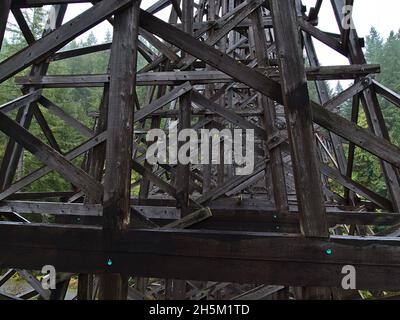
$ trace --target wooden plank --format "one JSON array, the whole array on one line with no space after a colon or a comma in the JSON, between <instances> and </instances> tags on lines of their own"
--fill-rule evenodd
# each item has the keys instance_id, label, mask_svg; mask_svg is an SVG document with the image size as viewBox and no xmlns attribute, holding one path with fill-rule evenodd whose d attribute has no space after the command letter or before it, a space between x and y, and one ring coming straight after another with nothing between
<instances>
[{"instance_id":1,"label":"wooden plank","mask_svg":"<svg viewBox=\"0 0 400 320\"><path fill-rule=\"evenodd\" d=\"M170 223L163 227L161 228L164 229L185 229L212 217L212 213L209 208L202 208L182 218Z\"/></svg>"},{"instance_id":2,"label":"wooden plank","mask_svg":"<svg viewBox=\"0 0 400 320\"><path fill-rule=\"evenodd\" d=\"M13 0L12 7L13 8L22 8L37 7L47 5L65 4L84 3L95 2L99 2L102 0Z\"/></svg>"},{"instance_id":3,"label":"wooden plank","mask_svg":"<svg viewBox=\"0 0 400 320\"><path fill-rule=\"evenodd\" d=\"M307 78L309 80L334 80L355 79L372 74L380 73L380 65L367 65L369 64L358 65L354 64L349 66L344 65L342 66L329 66L321 67L323 66L315 67L311 67L306 70Z\"/></svg>"},{"instance_id":4,"label":"wooden plank","mask_svg":"<svg viewBox=\"0 0 400 320\"><path fill-rule=\"evenodd\" d=\"M154 72L148 72L137 74L137 86L164 85L179 85L183 82L190 81L192 85L208 84L215 83L231 83L233 78L223 72L217 71L207 71L198 70L194 71L182 71L176 72L172 71ZM39 86L43 88L61 88L96 87L102 87L109 82L110 78L108 74L98 74L94 75L56 75L35 77L29 76L16 77L15 82L20 85L32 85ZM361 65L363 66L344 66L322 67L310 68L306 69L307 80L325 80L348 79L354 79L369 74L369 71L364 71L365 68L377 70L375 66ZM275 81L279 80L277 76L270 76ZM256 69L260 73L264 69Z\"/></svg>"}]
</instances>

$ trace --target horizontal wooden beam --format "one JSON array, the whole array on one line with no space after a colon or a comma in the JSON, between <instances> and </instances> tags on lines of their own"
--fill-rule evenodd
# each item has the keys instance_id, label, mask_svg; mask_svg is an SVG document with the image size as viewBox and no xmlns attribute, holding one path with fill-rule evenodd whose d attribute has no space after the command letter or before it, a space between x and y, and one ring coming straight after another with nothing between
<instances>
[{"instance_id":1,"label":"horizontal wooden beam","mask_svg":"<svg viewBox=\"0 0 400 320\"><path fill-rule=\"evenodd\" d=\"M137 76L137 85L141 86L162 85L178 85L183 82L188 81L193 85L216 83L231 83L234 78L220 71L203 71L198 70L194 71L156 72L139 73ZM94 75L55 75L39 77L29 77L31 76L16 77L15 81L19 85L31 85L40 86L44 88L84 87L103 87L105 83L109 83L111 77L107 74L96 74ZM312 68L305 69L308 80L312 81L317 80L328 80L353 79L379 72L380 68L378 65L354 65L350 66L335 66ZM278 80L278 75L270 77L271 79ZM262 69L254 69L254 71L262 72Z\"/></svg>"},{"instance_id":2,"label":"horizontal wooden beam","mask_svg":"<svg viewBox=\"0 0 400 320\"><path fill-rule=\"evenodd\" d=\"M222 205L217 202L212 202L208 205L214 216L206 222L200 225L198 229L219 230L233 230L262 231L275 230L278 226L282 231L282 226L291 225L299 227L299 216L297 207L292 206L289 213L285 214L278 214L274 205L269 205L263 201L261 202L249 204L247 198L242 205L234 205L226 204ZM101 225L102 206L97 204L93 205L74 203L31 201L26 200L12 201L0 201L0 212L7 215L7 213L48 215L78 217L98 217L96 224ZM343 224L346 225L368 225L391 226L400 223L400 215L393 213L386 213L347 211L342 211L337 209L327 208L327 217L330 227ZM173 220L180 219L180 211L175 207L148 205L138 205L131 202L131 208L138 212L143 216L149 219L166 220ZM190 209L195 212L196 207ZM93 221L86 224L92 224Z\"/></svg>"},{"instance_id":3,"label":"horizontal wooden beam","mask_svg":"<svg viewBox=\"0 0 400 320\"><path fill-rule=\"evenodd\" d=\"M102 206L100 205L83 204L75 203L59 203L49 202L7 201L2 201L0 204L0 212L13 213L11 212L22 213L51 214L63 215L96 216L101 216L102 212Z\"/></svg>"},{"instance_id":4,"label":"horizontal wooden beam","mask_svg":"<svg viewBox=\"0 0 400 320\"><path fill-rule=\"evenodd\" d=\"M43 265L54 265L59 272L112 273L122 273L143 277L248 283L267 283L273 285L316 286L340 287L343 280L342 267L349 264L356 268L356 289L383 290L395 291L400 289L400 238L362 237L332 237L328 239L308 238L297 235L285 235L273 233L227 232L189 230L126 230L115 240L112 250L105 251L101 227L71 227L67 226L8 223L2 222L0 226L0 268L16 267L35 270L41 269Z\"/></svg>"},{"instance_id":5,"label":"horizontal wooden beam","mask_svg":"<svg viewBox=\"0 0 400 320\"><path fill-rule=\"evenodd\" d=\"M141 27L183 50L187 53L201 60L214 67L235 79L246 84L252 88L261 92L278 102L282 102L281 89L279 83L244 65L227 55L214 48L203 43L192 36L182 31L155 17L147 12L142 10L140 16L140 23Z\"/></svg>"},{"instance_id":6,"label":"horizontal wooden beam","mask_svg":"<svg viewBox=\"0 0 400 320\"><path fill-rule=\"evenodd\" d=\"M12 4L12 8L22 8L37 7L47 5L67 4L82 3L92 3L102 1L100 0L13 0Z\"/></svg>"}]
</instances>

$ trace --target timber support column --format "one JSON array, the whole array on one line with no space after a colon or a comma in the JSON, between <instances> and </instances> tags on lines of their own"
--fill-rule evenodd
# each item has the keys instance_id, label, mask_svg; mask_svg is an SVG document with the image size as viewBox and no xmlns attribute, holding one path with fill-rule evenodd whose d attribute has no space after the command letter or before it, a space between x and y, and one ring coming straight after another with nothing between
<instances>
[{"instance_id":1,"label":"timber support column","mask_svg":"<svg viewBox=\"0 0 400 320\"><path fill-rule=\"evenodd\" d=\"M113 248L114 239L118 238L120 232L126 228L129 223L130 201L131 171L132 148L133 142L134 93L136 82L136 74L139 14L140 1L133 1L131 6L115 14L114 21L114 33L110 61L110 74L109 105L107 134L105 175L104 179L103 240L104 249L109 250ZM101 278L99 298L104 300L127 299L128 276L117 274L104 274ZM115 262L112 257L105 257L104 265L111 265Z\"/></svg>"},{"instance_id":2,"label":"timber support column","mask_svg":"<svg viewBox=\"0 0 400 320\"><path fill-rule=\"evenodd\" d=\"M291 153L300 218L301 229L303 234L308 237L329 237L329 234L324 203L315 143L311 110L302 50L300 42L300 35L296 15L295 0L270 0L280 71L283 98L288 131L291 147ZM306 295L310 298L330 298L330 289L306 289Z\"/></svg>"}]
</instances>

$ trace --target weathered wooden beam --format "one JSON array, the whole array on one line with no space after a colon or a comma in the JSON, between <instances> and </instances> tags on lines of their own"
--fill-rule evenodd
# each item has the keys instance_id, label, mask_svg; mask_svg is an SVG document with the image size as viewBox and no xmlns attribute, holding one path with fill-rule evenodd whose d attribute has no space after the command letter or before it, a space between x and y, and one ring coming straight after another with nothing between
<instances>
[{"instance_id":1,"label":"weathered wooden beam","mask_svg":"<svg viewBox=\"0 0 400 320\"><path fill-rule=\"evenodd\" d=\"M395 106L400 107L400 95L392 90L384 86L375 80L372 80L374 86L375 92L381 95L387 100L395 105Z\"/></svg>"},{"instance_id":2,"label":"weathered wooden beam","mask_svg":"<svg viewBox=\"0 0 400 320\"><path fill-rule=\"evenodd\" d=\"M328 230L321 183L318 170L316 148L313 135L312 120L312 115L305 73L299 34L296 21L296 12L294 2L289 0L271 0L272 17L274 23L277 51L279 57L280 71L286 118L291 146L291 155L295 180L297 198L299 203L299 209L302 217L301 222L302 230L306 236L325 237L329 235Z\"/></svg>"},{"instance_id":3,"label":"weathered wooden beam","mask_svg":"<svg viewBox=\"0 0 400 320\"><path fill-rule=\"evenodd\" d=\"M371 85L371 79L369 78L364 78L357 81L352 85L348 88L331 99L323 104L324 108L329 109L327 110L334 111L336 107L337 108L341 106L340 105L348 100L353 98L353 97L361 92Z\"/></svg>"},{"instance_id":4,"label":"weathered wooden beam","mask_svg":"<svg viewBox=\"0 0 400 320\"><path fill-rule=\"evenodd\" d=\"M140 73L137 77L137 86L165 85L178 85L185 81L190 81L192 85L208 84L215 83L232 83L233 78L223 72L217 71L205 71L198 70L194 71L175 71L153 72ZM15 82L20 85L32 85L39 86L43 88L65 88L70 87L74 88L83 87L102 87L111 80L109 74L97 74L95 75L56 75L36 77L28 76L16 77ZM370 74L374 70L376 71L378 67L374 65L357 65L353 66L339 66L319 67L306 69L307 80L326 80L349 79L353 79ZM277 76L270 76L275 81L279 80ZM256 69L259 73L262 69Z\"/></svg>"},{"instance_id":5,"label":"weathered wooden beam","mask_svg":"<svg viewBox=\"0 0 400 320\"><path fill-rule=\"evenodd\" d=\"M13 8L26 8L43 6L48 5L67 4L82 3L99 2L102 0L13 0L12 7Z\"/></svg>"},{"instance_id":6,"label":"weathered wooden beam","mask_svg":"<svg viewBox=\"0 0 400 320\"><path fill-rule=\"evenodd\" d=\"M0 204L0 212L11 213L13 212L22 213L49 214L60 215L96 216L101 216L102 212L102 205L95 205L68 203L42 202L14 201L2 201Z\"/></svg>"},{"instance_id":7,"label":"weathered wooden beam","mask_svg":"<svg viewBox=\"0 0 400 320\"><path fill-rule=\"evenodd\" d=\"M12 11L13 15L16 20L21 31L28 45L30 45L36 41L36 40L25 19L25 18L20 9L12 9Z\"/></svg>"},{"instance_id":8,"label":"weathered wooden beam","mask_svg":"<svg viewBox=\"0 0 400 320\"><path fill-rule=\"evenodd\" d=\"M186 230L125 230L115 242L112 250L103 250L103 239L101 227L76 227L10 223L2 222L0 226L0 267L4 268L16 265L28 269L39 269L46 264L54 265L58 271L97 273L121 273L143 277L169 278L248 283L268 283L272 285L319 286L340 287L343 279L342 266L351 264L356 268L357 276L356 289L383 290L397 291L400 286L400 247L398 238L363 237L346 237L334 236L329 239L313 238L306 238L296 235L284 235L271 233L226 232ZM84 252L85 259L80 258ZM112 266L107 262L111 260Z\"/></svg>"},{"instance_id":9,"label":"weathered wooden beam","mask_svg":"<svg viewBox=\"0 0 400 320\"><path fill-rule=\"evenodd\" d=\"M263 285L258 287L257 287L241 294L234 297L230 300L263 300L267 297L283 289L285 287L281 286L269 286Z\"/></svg>"},{"instance_id":10,"label":"weathered wooden beam","mask_svg":"<svg viewBox=\"0 0 400 320\"><path fill-rule=\"evenodd\" d=\"M27 94L12 101L6 103L0 106L0 111L4 113L8 113L14 110L24 106L31 103L35 102L41 97L42 91L43 90L37 90L35 91Z\"/></svg>"},{"instance_id":11,"label":"weathered wooden beam","mask_svg":"<svg viewBox=\"0 0 400 320\"><path fill-rule=\"evenodd\" d=\"M325 109L312 101L312 110L314 122L319 125L354 143L363 149L392 164L397 167L400 167L400 149L386 140L373 134L366 129L362 128L340 116Z\"/></svg>"},{"instance_id":12,"label":"weathered wooden beam","mask_svg":"<svg viewBox=\"0 0 400 320\"><path fill-rule=\"evenodd\" d=\"M112 249L115 237L128 226L130 215L130 200L131 166L133 139L133 118L134 92L136 85L136 73L139 24L139 13L140 1L134 1L128 8L115 14L114 19L114 32L110 60L110 76L109 99L107 127L106 159L105 166L103 208L103 246L107 250ZM112 275L105 275L101 277L100 295L101 299L127 299L127 277L117 274Z\"/></svg>"},{"instance_id":13,"label":"weathered wooden beam","mask_svg":"<svg viewBox=\"0 0 400 320\"><path fill-rule=\"evenodd\" d=\"M330 36L326 33L320 30L312 25L308 22L301 18L297 20L300 27L300 28L315 38L342 55L347 56L346 52L343 48L342 44L336 39Z\"/></svg>"},{"instance_id":14,"label":"weathered wooden beam","mask_svg":"<svg viewBox=\"0 0 400 320\"><path fill-rule=\"evenodd\" d=\"M371 65L366 64L362 65L353 65L347 66L345 65L341 66L311 67L306 70L307 80L335 80L352 79L356 79L363 76L380 73L380 65Z\"/></svg>"},{"instance_id":15,"label":"weathered wooden beam","mask_svg":"<svg viewBox=\"0 0 400 320\"><path fill-rule=\"evenodd\" d=\"M51 101L45 97L41 96L38 101L40 104L46 108L52 113L57 116L70 126L75 129L83 135L90 138L94 136L94 132L83 124L71 116L67 113L61 108Z\"/></svg>"},{"instance_id":16,"label":"weathered wooden beam","mask_svg":"<svg viewBox=\"0 0 400 320\"><path fill-rule=\"evenodd\" d=\"M57 61L71 58L85 55L102 51L109 50L111 47L111 43L106 43L104 44L103 44L87 47L68 50L58 52L52 55L49 59L52 61Z\"/></svg>"}]
</instances>

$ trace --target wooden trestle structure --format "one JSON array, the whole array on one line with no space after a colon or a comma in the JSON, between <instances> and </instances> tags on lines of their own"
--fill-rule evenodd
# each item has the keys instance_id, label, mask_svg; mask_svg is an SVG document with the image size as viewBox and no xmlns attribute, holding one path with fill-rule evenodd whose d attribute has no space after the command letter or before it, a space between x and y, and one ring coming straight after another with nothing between
<instances>
[{"instance_id":1,"label":"wooden trestle structure","mask_svg":"<svg viewBox=\"0 0 400 320\"><path fill-rule=\"evenodd\" d=\"M6 271L0 279L0 297L14 299L28 299L38 295L45 299L64 299L71 277L78 277L78 299L178 299L255 299L360 298L358 290L367 290L378 295L383 291L400 291L400 182L400 148L391 143L379 103L379 95L400 108L400 96L377 82L372 75L380 72L378 65L366 65L362 42L355 30L342 27L344 5L353 5L353 0L325 0L332 8L340 34L327 33L318 28L318 16L323 0L316 0L315 8L306 9L299 0L159 0L146 10L141 9L139 0L1 0L0 5L0 37L2 41L9 13L15 17L29 45L0 64L0 84L27 68L28 74L15 80L21 85L23 96L0 107L0 130L10 138L0 167L0 268ZM145 161L145 134L149 128L167 129L172 120L178 120L178 129L253 129L255 133L255 170L246 176L235 175L235 165L151 165ZM94 128L89 128L69 115L44 95L42 88L72 88L101 86L104 90ZM52 62L110 49L109 74L47 76L46 71ZM390 197L385 198L352 179L356 147L363 149L379 158ZM88 140L66 153L62 153L50 127L43 116L43 109L58 116ZM113 26L113 43L66 51L60 50L70 41L105 20ZM35 39L21 13L23 8L52 5L42 39ZM71 189L34 193L24 192L24 188L54 170L71 184ZM313 42L316 39L349 59L349 66L320 66ZM43 162L43 167L16 181L15 174L23 148ZM40 270L45 265L56 266L58 286L56 290L44 290L31 270ZM33 288L15 297L1 288L17 271ZM357 290L342 290L342 269L346 264L356 267ZM354 85L331 98L325 80L354 79ZM68 4L90 2L92 7L70 21L62 23ZM52 223L31 223L24 217L25 213L55 217ZM349 99L353 100L351 121L338 114L338 107ZM34 117L48 140L43 142L28 131ZM147 86L145 103L138 103L135 86ZM362 107L370 129L359 128L357 120ZM149 63L139 71L136 65L138 51ZM163 21L155 16L158 11L170 9L169 21ZM308 86L316 85L318 101L311 101ZM374 234L370 226L387 226L381 234ZM340 192L331 188L332 181L342 186ZM81 166L71 161L83 155ZM141 189L136 197L131 190L138 185ZM16 120L9 113L16 110ZM132 171L140 176L133 180Z\"/></svg>"}]
</instances>

